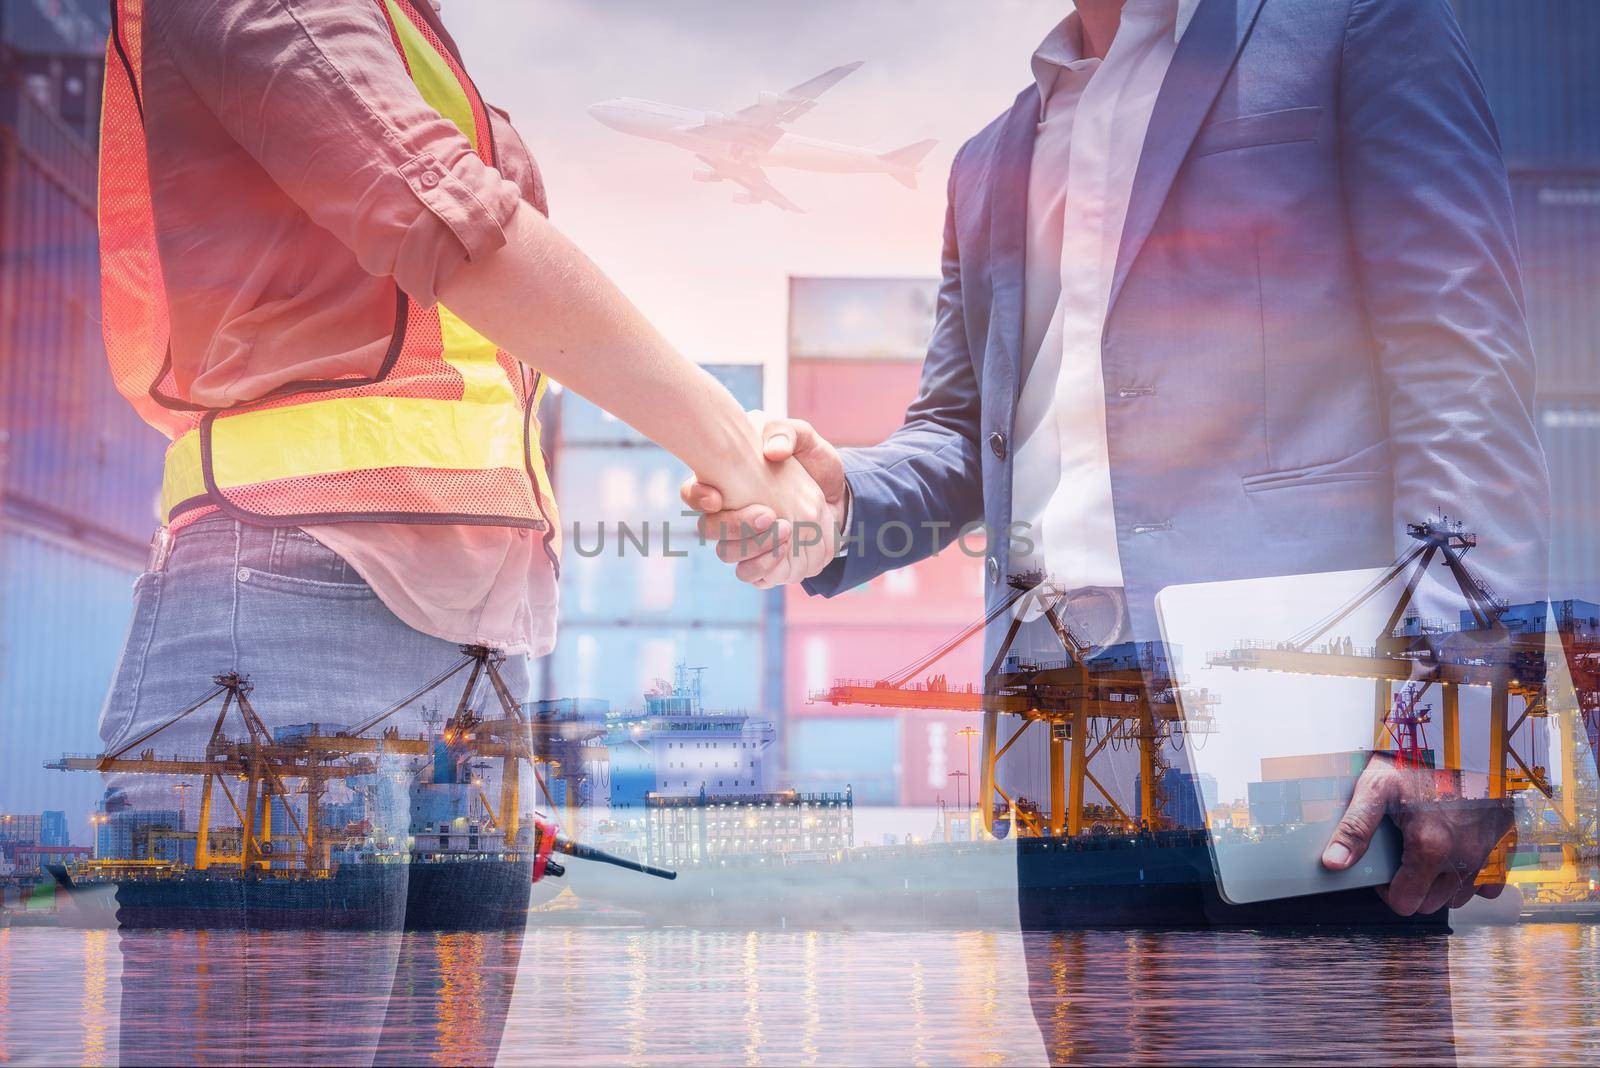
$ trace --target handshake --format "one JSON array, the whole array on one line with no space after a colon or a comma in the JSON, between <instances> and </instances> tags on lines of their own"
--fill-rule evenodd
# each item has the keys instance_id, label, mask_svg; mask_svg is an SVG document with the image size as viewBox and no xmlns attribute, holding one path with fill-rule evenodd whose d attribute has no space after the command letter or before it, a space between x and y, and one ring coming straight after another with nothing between
<instances>
[{"instance_id":1,"label":"handshake","mask_svg":"<svg viewBox=\"0 0 1600 1068\"><path fill-rule=\"evenodd\" d=\"M751 412L751 422L757 426L762 471L756 486L745 489L746 500L691 476L680 489L684 504L701 514L698 523L701 538L715 542L720 560L736 565L737 578L761 589L801 582L821 572L836 557L849 506L849 494L840 453L805 421L791 419L765 420L761 412Z\"/></svg>"}]
</instances>

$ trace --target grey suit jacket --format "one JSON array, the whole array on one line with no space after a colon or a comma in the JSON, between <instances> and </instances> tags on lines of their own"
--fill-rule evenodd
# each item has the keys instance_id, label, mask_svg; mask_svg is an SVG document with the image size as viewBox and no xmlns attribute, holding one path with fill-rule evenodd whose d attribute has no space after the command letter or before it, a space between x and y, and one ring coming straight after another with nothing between
<instances>
[{"instance_id":1,"label":"grey suit jacket","mask_svg":"<svg viewBox=\"0 0 1600 1068\"><path fill-rule=\"evenodd\" d=\"M1404 524L1441 512L1463 519L1483 539L1473 563L1510 600L1543 596L1549 484L1531 416L1534 365L1524 311L1507 178L1484 93L1447 0L1202 0L1159 94L1134 186L1102 341L1107 420L1119 548L1137 637L1156 637L1152 598L1166 584L1385 565L1405 543ZM963 524L982 519L991 531L986 587L991 607L1006 594L1012 504L1010 451L1019 376L1026 192L1038 98L1033 87L960 150L950 175L940 300L920 390L901 428L881 445L845 451L860 542L807 586L829 596L942 548ZM913 528L910 552L900 553L904 535L874 536L895 520Z\"/></svg>"}]
</instances>

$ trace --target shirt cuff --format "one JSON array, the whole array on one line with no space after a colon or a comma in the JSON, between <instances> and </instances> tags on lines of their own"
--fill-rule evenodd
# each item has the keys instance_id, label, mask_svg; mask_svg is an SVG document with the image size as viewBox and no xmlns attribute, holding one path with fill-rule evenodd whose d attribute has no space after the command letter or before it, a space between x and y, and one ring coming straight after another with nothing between
<instances>
[{"instance_id":1,"label":"shirt cuff","mask_svg":"<svg viewBox=\"0 0 1600 1068\"><path fill-rule=\"evenodd\" d=\"M399 168L399 174L426 211L419 212L406 229L396 253L393 274L399 286L422 305L434 304L437 292L464 264L477 261L507 244L505 229L520 202L520 190L474 156L462 157L453 171L430 153L420 153Z\"/></svg>"},{"instance_id":2,"label":"shirt cuff","mask_svg":"<svg viewBox=\"0 0 1600 1068\"><path fill-rule=\"evenodd\" d=\"M841 529L846 536L852 530L853 508L853 492L847 479L845 483L845 503ZM847 536L840 539L839 547L835 555L835 559L843 558L848 555L848 546L849 540Z\"/></svg>"}]
</instances>

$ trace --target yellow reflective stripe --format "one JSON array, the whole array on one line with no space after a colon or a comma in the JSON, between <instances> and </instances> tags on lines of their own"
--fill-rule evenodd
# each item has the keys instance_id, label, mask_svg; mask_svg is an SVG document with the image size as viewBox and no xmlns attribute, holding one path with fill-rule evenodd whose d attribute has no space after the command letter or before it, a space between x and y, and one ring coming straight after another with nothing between
<instances>
[{"instance_id":1,"label":"yellow reflective stripe","mask_svg":"<svg viewBox=\"0 0 1600 1068\"><path fill-rule=\"evenodd\" d=\"M475 151L478 147L476 126L471 104L454 72L444 58L427 40L396 0L384 0L411 72L412 79L426 102L458 128L470 142Z\"/></svg>"},{"instance_id":2,"label":"yellow reflective stripe","mask_svg":"<svg viewBox=\"0 0 1600 1068\"><path fill-rule=\"evenodd\" d=\"M517 401L513 387L498 359L496 346L444 306L438 305L443 350L441 358L463 376L463 400L470 403L499 403L515 405Z\"/></svg>"},{"instance_id":3,"label":"yellow reflective stripe","mask_svg":"<svg viewBox=\"0 0 1600 1068\"><path fill-rule=\"evenodd\" d=\"M202 473L198 431L190 431L171 443L166 453L161 500L161 515L163 519L170 518L172 510L180 503L206 492Z\"/></svg>"},{"instance_id":4,"label":"yellow reflective stripe","mask_svg":"<svg viewBox=\"0 0 1600 1068\"><path fill-rule=\"evenodd\" d=\"M474 471L495 468L523 469L521 409L516 404L487 404L422 398L378 396L319 400L300 405L218 417L212 425L212 460L215 483L222 490L297 477L396 467ZM164 511L207 492L200 468L199 433L196 429L179 438L168 450L162 493Z\"/></svg>"}]
</instances>

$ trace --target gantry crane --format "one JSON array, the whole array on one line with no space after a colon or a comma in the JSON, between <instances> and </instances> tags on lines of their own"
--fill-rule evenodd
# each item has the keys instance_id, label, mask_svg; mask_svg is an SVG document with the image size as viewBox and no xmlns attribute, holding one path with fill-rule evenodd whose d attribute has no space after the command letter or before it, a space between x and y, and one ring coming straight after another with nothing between
<instances>
[{"instance_id":1,"label":"gantry crane","mask_svg":"<svg viewBox=\"0 0 1600 1068\"><path fill-rule=\"evenodd\" d=\"M1034 570L1010 577L1007 596L981 619L892 676L876 680L841 680L810 698L836 705L865 705L901 709L982 712L983 720L980 780L976 794L981 827L993 828L997 799L1011 809L1019 832L1026 835L1077 835L1108 812L1129 827L1136 823L1092 771L1094 760L1109 749L1137 746L1140 760L1141 814L1145 823L1159 829L1165 822L1162 778L1169 766L1163 751L1173 737L1208 732L1211 697L1203 691L1185 692L1181 710L1171 661L1161 643L1127 643L1097 652L1064 622L1061 610L1065 592ZM1049 797L1044 813L1008 793L996 776L997 762L1037 723L1048 733ZM1010 613L1013 617L981 687L951 685L943 674L915 681L939 660ZM1010 652L1031 609L1037 607L1061 646L1062 659L1046 662L1032 661ZM1002 714L1021 721L1002 744L999 737ZM1093 785L1105 799L1105 807L1085 804L1086 787Z\"/></svg>"},{"instance_id":2,"label":"gantry crane","mask_svg":"<svg viewBox=\"0 0 1600 1068\"><path fill-rule=\"evenodd\" d=\"M214 676L214 688L191 705L111 752L91 757L65 756L46 765L55 769L200 777L201 795L194 868L202 871L217 863L237 864L242 871L270 869L276 860L311 874L329 870L329 842L318 826L317 811L328 779L375 774L384 756L430 757L440 741L458 760L491 759L501 763L501 788L498 812L480 792L489 817L511 846L520 834L520 763L529 762L546 803L555 807L545 770L564 781L568 826L575 826L584 759L605 751L592 743L604 733L604 726L548 713L525 716L499 670L504 657L482 646L462 646L462 659L399 701L352 728L331 734L310 733L275 737L252 707L250 680L236 672ZM383 723L464 671L469 673L453 712L437 738L406 734ZM221 698L204 753L159 757L152 744L162 733ZM299 847L289 852L274 852L272 842L272 797L289 798L291 782L301 782L307 800L304 823L289 805L284 806ZM210 844L214 791L219 789L240 823L240 854L212 855ZM499 704L499 715L489 718L475 711L475 692L486 677ZM244 738L230 738L225 732L232 709L244 727ZM229 782L244 782L242 807Z\"/></svg>"}]
</instances>

